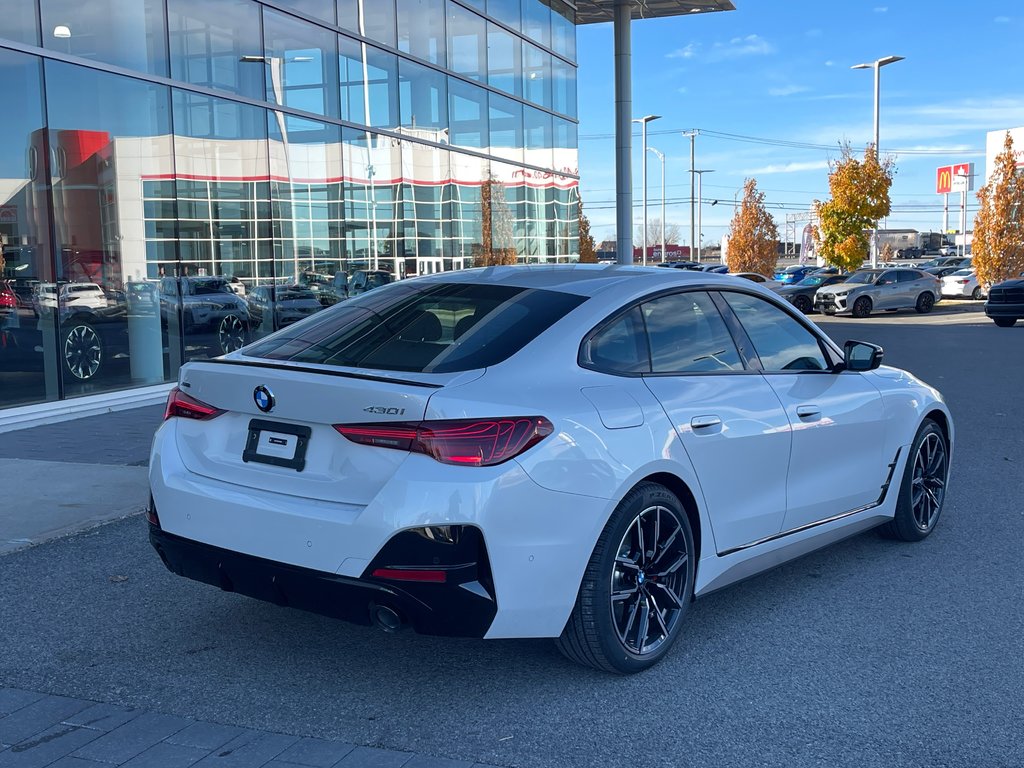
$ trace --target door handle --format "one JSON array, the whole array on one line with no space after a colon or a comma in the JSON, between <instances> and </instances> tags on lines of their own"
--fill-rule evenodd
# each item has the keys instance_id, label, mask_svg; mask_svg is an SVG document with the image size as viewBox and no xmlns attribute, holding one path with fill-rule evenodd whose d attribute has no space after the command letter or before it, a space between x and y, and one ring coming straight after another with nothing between
<instances>
[{"instance_id":1,"label":"door handle","mask_svg":"<svg viewBox=\"0 0 1024 768\"><path fill-rule=\"evenodd\" d=\"M693 417L690 422L693 429L706 429L712 427L716 427L721 425L721 418L715 415L703 415Z\"/></svg>"},{"instance_id":2,"label":"door handle","mask_svg":"<svg viewBox=\"0 0 1024 768\"><path fill-rule=\"evenodd\" d=\"M810 418L815 417L820 418L821 414L821 410L820 406L810 404L806 405L797 406L796 411L799 418Z\"/></svg>"}]
</instances>

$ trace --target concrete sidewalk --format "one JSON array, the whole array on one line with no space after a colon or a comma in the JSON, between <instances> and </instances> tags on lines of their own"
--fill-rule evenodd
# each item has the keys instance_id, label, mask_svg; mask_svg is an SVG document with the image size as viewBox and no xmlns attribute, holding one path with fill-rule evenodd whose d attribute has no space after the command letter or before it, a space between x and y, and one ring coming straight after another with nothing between
<instances>
[{"instance_id":1,"label":"concrete sidewalk","mask_svg":"<svg viewBox=\"0 0 1024 768\"><path fill-rule=\"evenodd\" d=\"M143 511L148 499L146 466L152 437L161 420L163 406L147 406L5 433L0 440L0 555Z\"/></svg>"}]
</instances>

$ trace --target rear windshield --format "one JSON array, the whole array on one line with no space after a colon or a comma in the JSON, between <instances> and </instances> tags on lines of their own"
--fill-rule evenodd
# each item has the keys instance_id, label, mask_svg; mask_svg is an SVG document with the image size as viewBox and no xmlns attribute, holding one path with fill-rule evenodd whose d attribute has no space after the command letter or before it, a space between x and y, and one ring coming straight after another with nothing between
<instances>
[{"instance_id":1,"label":"rear windshield","mask_svg":"<svg viewBox=\"0 0 1024 768\"><path fill-rule=\"evenodd\" d=\"M586 299L580 296L553 291L468 283L432 284L396 283L347 301L254 344L244 351L248 356L268 359L393 371L439 373L478 369L499 363L514 354Z\"/></svg>"},{"instance_id":2,"label":"rear windshield","mask_svg":"<svg viewBox=\"0 0 1024 768\"><path fill-rule=\"evenodd\" d=\"M195 281L190 284L190 293L193 295L204 295L226 293L231 293L226 281L214 279L214 280Z\"/></svg>"}]
</instances>

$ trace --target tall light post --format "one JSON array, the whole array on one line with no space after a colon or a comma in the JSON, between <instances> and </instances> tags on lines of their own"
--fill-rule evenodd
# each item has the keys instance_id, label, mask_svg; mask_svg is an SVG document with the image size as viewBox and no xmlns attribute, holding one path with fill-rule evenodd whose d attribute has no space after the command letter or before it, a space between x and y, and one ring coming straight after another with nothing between
<instances>
[{"instance_id":1,"label":"tall light post","mask_svg":"<svg viewBox=\"0 0 1024 768\"><path fill-rule=\"evenodd\" d=\"M697 176L697 198L698 202L697 206L696 261L700 263L701 257L702 225L702 177L704 173L710 173L715 171L712 169L695 169L691 172Z\"/></svg>"},{"instance_id":2,"label":"tall light post","mask_svg":"<svg viewBox=\"0 0 1024 768\"><path fill-rule=\"evenodd\" d=\"M646 115L645 117L633 119L632 122L641 124L642 128L642 177L643 199L643 211L642 264L646 266L647 260L647 164L646 158L647 152L647 124L652 121L660 118L660 115Z\"/></svg>"},{"instance_id":3,"label":"tall light post","mask_svg":"<svg viewBox=\"0 0 1024 768\"><path fill-rule=\"evenodd\" d=\"M666 250L666 242L665 238L666 228L665 169L665 162L666 158L664 154L655 148L651 147L649 151L656 155L661 162L661 200L662 204L661 223L661 262L667 261Z\"/></svg>"},{"instance_id":4,"label":"tall light post","mask_svg":"<svg viewBox=\"0 0 1024 768\"><path fill-rule=\"evenodd\" d=\"M853 65L850 69L874 69L874 106L873 129L873 139L876 156L880 160L879 142L880 126L880 71L882 67L902 60L906 57L892 55L878 59L872 62ZM871 263L873 268L877 266L877 227L872 233L871 254Z\"/></svg>"}]
</instances>

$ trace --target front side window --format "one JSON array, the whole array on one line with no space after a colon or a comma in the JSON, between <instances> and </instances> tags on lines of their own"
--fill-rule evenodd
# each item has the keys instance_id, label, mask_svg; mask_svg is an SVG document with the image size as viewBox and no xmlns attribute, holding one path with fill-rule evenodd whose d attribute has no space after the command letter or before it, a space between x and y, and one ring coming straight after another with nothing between
<instances>
[{"instance_id":1,"label":"front side window","mask_svg":"<svg viewBox=\"0 0 1024 768\"><path fill-rule=\"evenodd\" d=\"M800 371L821 371L829 368L817 338L805 327L789 314L764 299L746 294L723 292L723 296L739 320L750 339L766 373Z\"/></svg>"},{"instance_id":2,"label":"front side window","mask_svg":"<svg viewBox=\"0 0 1024 768\"><path fill-rule=\"evenodd\" d=\"M730 333L719 311L708 294L704 292L685 292L656 299L642 305L650 345L652 373L697 373L738 371L743 369L741 358Z\"/></svg>"}]
</instances>

